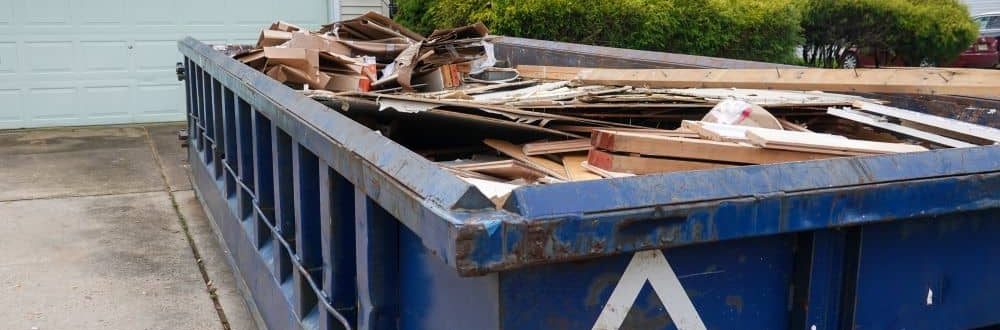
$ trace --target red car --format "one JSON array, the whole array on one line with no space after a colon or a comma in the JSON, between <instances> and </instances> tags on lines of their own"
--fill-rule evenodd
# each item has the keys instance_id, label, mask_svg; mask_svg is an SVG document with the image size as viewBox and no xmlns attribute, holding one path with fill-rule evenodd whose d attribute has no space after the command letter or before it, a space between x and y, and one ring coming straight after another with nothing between
<instances>
[{"instance_id":1,"label":"red car","mask_svg":"<svg viewBox=\"0 0 1000 330\"><path fill-rule=\"evenodd\" d=\"M967 49L951 62L941 65L926 61L921 62L920 66L962 67L971 68L995 68L1000 62L1000 47L996 38L982 36L977 39L974 44ZM877 67L882 66L906 66L901 57L889 51L873 51L866 49L850 48L841 55L840 63L843 68Z\"/></svg>"}]
</instances>

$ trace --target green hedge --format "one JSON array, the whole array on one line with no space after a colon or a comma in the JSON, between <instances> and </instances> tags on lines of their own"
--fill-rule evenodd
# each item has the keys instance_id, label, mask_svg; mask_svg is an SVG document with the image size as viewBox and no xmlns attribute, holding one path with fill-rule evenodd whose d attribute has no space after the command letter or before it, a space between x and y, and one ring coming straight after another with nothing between
<instances>
[{"instance_id":1,"label":"green hedge","mask_svg":"<svg viewBox=\"0 0 1000 330\"><path fill-rule=\"evenodd\" d=\"M767 2L752 0L495 0L400 0L397 20L411 28L425 33L437 28L442 28L482 21L496 34L627 48L771 61L789 61L793 56L794 48L801 43L799 22L801 12L795 2L801 0L779 0Z\"/></svg>"},{"instance_id":2,"label":"green hedge","mask_svg":"<svg viewBox=\"0 0 1000 330\"><path fill-rule=\"evenodd\" d=\"M838 52L848 47L866 47L896 50L908 62L918 63L925 58L942 64L971 44L977 31L964 5L955 0L601 0L400 0L397 20L420 33L428 33L435 29L462 25L482 21L496 34L626 48L786 63L802 63L794 52L797 47L803 46L805 62L815 65L834 65Z\"/></svg>"},{"instance_id":3,"label":"green hedge","mask_svg":"<svg viewBox=\"0 0 1000 330\"><path fill-rule=\"evenodd\" d=\"M924 60L937 63L948 62L973 43L978 33L978 28L972 20L965 5L955 0L809 0L804 11L803 27L805 32L805 58L808 63L823 66L834 66L840 50L852 47L874 50L891 50L909 65L918 65Z\"/></svg>"}]
</instances>

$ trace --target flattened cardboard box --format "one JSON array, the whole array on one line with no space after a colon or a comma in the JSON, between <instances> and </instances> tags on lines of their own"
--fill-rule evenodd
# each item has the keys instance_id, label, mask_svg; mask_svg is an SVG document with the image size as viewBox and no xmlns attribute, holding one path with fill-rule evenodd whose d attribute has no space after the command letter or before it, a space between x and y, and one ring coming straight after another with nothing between
<instances>
[{"instance_id":1,"label":"flattened cardboard box","mask_svg":"<svg viewBox=\"0 0 1000 330\"><path fill-rule=\"evenodd\" d=\"M293 32L302 30L302 28L296 25L287 22L281 21L277 21L272 23L268 30L282 31L289 32Z\"/></svg>"},{"instance_id":2,"label":"flattened cardboard box","mask_svg":"<svg viewBox=\"0 0 1000 330\"><path fill-rule=\"evenodd\" d=\"M350 56L352 50L336 40L322 36L308 33L295 32L297 33L290 33L288 43L285 45L290 48L297 48L312 49L341 55Z\"/></svg>"},{"instance_id":3,"label":"flattened cardboard box","mask_svg":"<svg viewBox=\"0 0 1000 330\"><path fill-rule=\"evenodd\" d=\"M264 47L262 54L267 60L267 67L280 64L295 68L306 73L311 77L315 77L319 70L319 52L315 50L299 48L290 48Z\"/></svg>"},{"instance_id":4,"label":"flattened cardboard box","mask_svg":"<svg viewBox=\"0 0 1000 330\"><path fill-rule=\"evenodd\" d=\"M366 77L358 75L348 75L326 72L320 74L319 82L318 82L322 89L333 91L368 91L370 88L370 80Z\"/></svg>"},{"instance_id":5,"label":"flattened cardboard box","mask_svg":"<svg viewBox=\"0 0 1000 330\"><path fill-rule=\"evenodd\" d=\"M358 59L334 53L320 52L319 55L319 64L322 71L353 75L354 74L361 74L363 71L363 66Z\"/></svg>"},{"instance_id":6,"label":"flattened cardboard box","mask_svg":"<svg viewBox=\"0 0 1000 330\"><path fill-rule=\"evenodd\" d=\"M257 48L269 47L281 45L287 42L293 38L293 33L289 32L273 30L262 30L257 43Z\"/></svg>"}]
</instances>

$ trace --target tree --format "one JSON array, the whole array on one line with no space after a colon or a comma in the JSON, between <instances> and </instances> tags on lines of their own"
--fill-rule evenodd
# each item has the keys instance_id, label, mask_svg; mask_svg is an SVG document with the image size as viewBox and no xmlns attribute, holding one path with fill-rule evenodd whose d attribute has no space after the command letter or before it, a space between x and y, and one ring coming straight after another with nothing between
<instances>
[{"instance_id":1,"label":"tree","mask_svg":"<svg viewBox=\"0 0 1000 330\"><path fill-rule=\"evenodd\" d=\"M832 67L837 65L837 59L846 48L857 48L866 53L879 54L887 53L899 56L907 65L916 65L924 61L943 63L952 59L975 40L977 29L969 16L967 8L956 0L810 0L806 3L802 24L805 38L803 57L807 63L818 66ZM876 55L876 61L888 61Z\"/></svg>"}]
</instances>

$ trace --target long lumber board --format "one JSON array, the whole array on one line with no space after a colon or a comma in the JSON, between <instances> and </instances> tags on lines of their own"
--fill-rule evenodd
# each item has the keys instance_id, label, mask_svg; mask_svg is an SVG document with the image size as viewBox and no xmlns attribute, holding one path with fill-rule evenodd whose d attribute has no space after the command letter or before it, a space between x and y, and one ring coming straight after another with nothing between
<instances>
[{"instance_id":1,"label":"long lumber board","mask_svg":"<svg viewBox=\"0 0 1000 330\"><path fill-rule=\"evenodd\" d=\"M763 164L789 162L830 158L838 156L827 153L806 152L768 149L746 144L695 139L681 138L623 132L605 131L595 131L591 141L592 145L597 148L615 152L709 161L749 164Z\"/></svg>"},{"instance_id":2,"label":"long lumber board","mask_svg":"<svg viewBox=\"0 0 1000 330\"><path fill-rule=\"evenodd\" d=\"M823 137L804 138L800 135L785 134L799 132L771 131L757 130L759 131L748 131L747 135L754 144L764 148L780 150L800 150L804 148L809 149L855 152L874 154L897 153L926 151L927 149L921 146L898 143L893 143L859 140L821 138Z\"/></svg>"},{"instance_id":3,"label":"long lumber board","mask_svg":"<svg viewBox=\"0 0 1000 330\"><path fill-rule=\"evenodd\" d=\"M574 79L582 68L576 67L543 66L533 65L518 65L516 69L522 78L550 80L570 80Z\"/></svg>"},{"instance_id":4,"label":"long lumber board","mask_svg":"<svg viewBox=\"0 0 1000 330\"><path fill-rule=\"evenodd\" d=\"M712 169L728 167L733 165L705 162L649 157L642 157L623 155L607 152L595 149L590 151L588 155L587 164L605 171L639 174L645 174Z\"/></svg>"},{"instance_id":5,"label":"long lumber board","mask_svg":"<svg viewBox=\"0 0 1000 330\"><path fill-rule=\"evenodd\" d=\"M973 147L977 145L953 139L943 136L896 124L888 122L882 118L877 118L873 115L849 109L839 109L831 107L827 110L830 115L886 130L921 140L949 147L958 148Z\"/></svg>"},{"instance_id":6,"label":"long lumber board","mask_svg":"<svg viewBox=\"0 0 1000 330\"><path fill-rule=\"evenodd\" d=\"M1000 130L993 128L969 123L952 119L922 113L913 111L860 101L854 101L853 106L865 111L906 121L933 128L940 131L941 135L946 135L953 138L986 144L1000 143ZM993 91L994 96L1000 93L1000 88Z\"/></svg>"},{"instance_id":7,"label":"long lumber board","mask_svg":"<svg viewBox=\"0 0 1000 330\"><path fill-rule=\"evenodd\" d=\"M560 153L564 153L586 151L591 147L589 139L575 139L571 140L527 143L521 148L525 154L529 156Z\"/></svg>"},{"instance_id":8,"label":"long lumber board","mask_svg":"<svg viewBox=\"0 0 1000 330\"><path fill-rule=\"evenodd\" d=\"M600 179L604 177L593 172L584 167L583 168L583 163L587 161L588 156L585 154L575 155L567 155L562 157L562 162L571 181L579 181Z\"/></svg>"},{"instance_id":9,"label":"long lumber board","mask_svg":"<svg viewBox=\"0 0 1000 330\"><path fill-rule=\"evenodd\" d=\"M520 161L532 168L563 181L570 180L563 165L543 157L531 156L525 155L521 147L506 141L491 139L486 139L483 142L492 148L510 157Z\"/></svg>"},{"instance_id":10,"label":"long lumber board","mask_svg":"<svg viewBox=\"0 0 1000 330\"><path fill-rule=\"evenodd\" d=\"M726 142L749 142L750 140L746 135L746 131L766 130L782 132L787 135L792 136L797 136L804 139L817 137L846 140L847 138L842 136L822 133L807 132L787 131L755 127L722 124L698 121L690 121L686 120L682 122L682 127L688 130L696 132L699 137L713 141Z\"/></svg>"},{"instance_id":11,"label":"long lumber board","mask_svg":"<svg viewBox=\"0 0 1000 330\"><path fill-rule=\"evenodd\" d=\"M574 79L584 84L611 85L658 88L740 88L809 91L891 93L936 94L961 95L979 97L995 97L1000 87L1000 71L971 69L933 68L830 69L637 69L570 68L547 67L530 71L540 73L536 75L528 74L528 78L553 79L545 77L552 75L556 79L563 79L572 71L578 72ZM549 72L560 72L557 76Z\"/></svg>"}]
</instances>

